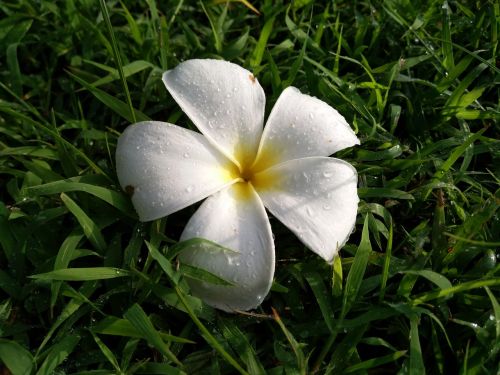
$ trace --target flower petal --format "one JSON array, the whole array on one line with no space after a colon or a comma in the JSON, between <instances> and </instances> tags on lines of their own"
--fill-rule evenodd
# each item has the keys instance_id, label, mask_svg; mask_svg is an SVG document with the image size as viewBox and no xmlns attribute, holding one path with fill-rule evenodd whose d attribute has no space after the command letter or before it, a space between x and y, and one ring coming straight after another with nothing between
<instances>
[{"instance_id":1,"label":"flower petal","mask_svg":"<svg viewBox=\"0 0 500 375\"><path fill-rule=\"evenodd\" d=\"M262 132L265 101L265 96L262 88L251 72L237 65L225 61L206 59L196 59L183 62L174 69L164 73L163 80L168 90L179 105L203 134L227 156L237 163L244 161L251 163L256 154Z\"/></svg>"},{"instance_id":2,"label":"flower petal","mask_svg":"<svg viewBox=\"0 0 500 375\"><path fill-rule=\"evenodd\" d=\"M167 123L148 121L129 126L119 138L116 153L116 165L118 178L123 189L132 195L132 201L141 221L153 220L167 215L190 205L220 190L232 182L231 172L229 173L231 162L212 146L208 142L201 134Z\"/></svg>"},{"instance_id":3,"label":"flower petal","mask_svg":"<svg viewBox=\"0 0 500 375\"><path fill-rule=\"evenodd\" d=\"M350 164L338 159L323 157L312 157L287 161L257 174L255 179L257 191L267 209L293 232L308 247L330 263L339 249L345 244L354 227L359 199L357 193L357 172ZM259 188L259 181L267 182Z\"/></svg>"},{"instance_id":4,"label":"flower petal","mask_svg":"<svg viewBox=\"0 0 500 375\"><path fill-rule=\"evenodd\" d=\"M274 252L274 245L270 225L263 205L253 188L247 183L238 183L219 192L205 201L189 221L181 237L182 240L198 237L205 238L235 251L234 252L210 249L202 245L193 246L183 251L180 257L182 262L204 269L234 284L230 286L223 286L195 280L188 280L194 295L203 299L207 304L225 311L248 310L257 307L268 293L273 279L275 259Z\"/></svg>"},{"instance_id":5,"label":"flower petal","mask_svg":"<svg viewBox=\"0 0 500 375\"><path fill-rule=\"evenodd\" d=\"M293 87L289 87L283 91L271 112L264 130L256 162L256 170L260 170L287 160L316 156L328 156L340 150L360 143L358 139L342 115L326 103L314 97L303 94L297 89Z\"/></svg>"}]
</instances>

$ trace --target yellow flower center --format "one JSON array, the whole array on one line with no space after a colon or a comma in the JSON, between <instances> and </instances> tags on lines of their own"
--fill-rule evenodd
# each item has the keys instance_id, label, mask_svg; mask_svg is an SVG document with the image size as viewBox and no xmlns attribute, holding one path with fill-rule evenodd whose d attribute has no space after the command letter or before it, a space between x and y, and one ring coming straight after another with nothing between
<instances>
[{"instance_id":1,"label":"yellow flower center","mask_svg":"<svg viewBox=\"0 0 500 375\"><path fill-rule=\"evenodd\" d=\"M231 180L238 179L238 181L235 186L239 198L243 199L249 197L251 193L251 187L258 191L261 191L267 189L278 188L279 176L267 169L275 164L277 159L275 153L271 152L269 147L267 147L259 153L257 160L250 159L247 157L242 157L244 153L236 154L236 157L239 163L239 167L233 163L230 163L226 168L226 172L229 176Z\"/></svg>"}]
</instances>

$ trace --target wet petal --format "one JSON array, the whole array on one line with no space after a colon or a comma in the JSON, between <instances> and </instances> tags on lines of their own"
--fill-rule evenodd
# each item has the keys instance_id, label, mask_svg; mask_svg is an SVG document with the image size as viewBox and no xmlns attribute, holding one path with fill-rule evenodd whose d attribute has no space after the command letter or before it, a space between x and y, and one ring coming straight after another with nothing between
<instances>
[{"instance_id":1,"label":"wet petal","mask_svg":"<svg viewBox=\"0 0 500 375\"><path fill-rule=\"evenodd\" d=\"M298 89L290 87L283 91L273 109L266 124L262 139L256 164L258 171L287 160L316 156L328 156L342 149L359 144L358 139L342 115L326 103L314 97L300 93Z\"/></svg>"},{"instance_id":2,"label":"wet petal","mask_svg":"<svg viewBox=\"0 0 500 375\"><path fill-rule=\"evenodd\" d=\"M232 182L232 175L228 171L231 163L206 140L201 134L167 123L149 121L139 123L129 126L119 138L116 153L116 165L119 182L123 189L132 196L132 201L141 221L148 221L163 217L190 205L220 190Z\"/></svg>"},{"instance_id":3,"label":"wet petal","mask_svg":"<svg viewBox=\"0 0 500 375\"><path fill-rule=\"evenodd\" d=\"M227 311L240 310L244 311L257 307L268 293L273 279L275 261L273 240L270 225L264 208L259 198L251 186L245 183L239 183L229 187L209 198L203 203L188 223L182 235L182 240L198 237L205 238L235 251L235 252L208 249L204 246L194 246L182 252L180 258L182 262L204 269L234 284L233 286L221 286L195 280L188 281L193 293L212 306Z\"/></svg>"},{"instance_id":4,"label":"wet petal","mask_svg":"<svg viewBox=\"0 0 500 375\"><path fill-rule=\"evenodd\" d=\"M255 156L262 132L265 101L265 96L262 88L253 75L247 70L230 62L208 59L198 60L187 60L180 64L174 69L164 73L163 80L168 90L179 105L203 134L226 155L236 161L242 161L251 162Z\"/></svg>"},{"instance_id":5,"label":"wet petal","mask_svg":"<svg viewBox=\"0 0 500 375\"><path fill-rule=\"evenodd\" d=\"M288 161L257 174L256 179L256 189L266 208L295 234L308 247L330 263L336 253L346 242L354 227L359 199L357 193L357 172L350 164L338 159L322 157L312 157ZM258 185L260 180L267 183ZM273 184L268 183L273 180Z\"/></svg>"}]
</instances>

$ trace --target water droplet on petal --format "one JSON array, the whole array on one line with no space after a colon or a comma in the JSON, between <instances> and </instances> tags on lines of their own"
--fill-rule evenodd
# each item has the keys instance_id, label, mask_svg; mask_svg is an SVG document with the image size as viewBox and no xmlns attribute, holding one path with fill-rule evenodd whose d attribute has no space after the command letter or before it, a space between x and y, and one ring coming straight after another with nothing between
<instances>
[{"instance_id":1,"label":"water droplet on petal","mask_svg":"<svg viewBox=\"0 0 500 375\"><path fill-rule=\"evenodd\" d=\"M309 113L309 118L312 119L314 118L314 113L310 112L312 113Z\"/></svg>"},{"instance_id":2,"label":"water droplet on petal","mask_svg":"<svg viewBox=\"0 0 500 375\"><path fill-rule=\"evenodd\" d=\"M330 178L332 176L332 172L326 171L325 172L324 170L323 175L325 178Z\"/></svg>"},{"instance_id":3,"label":"water droplet on petal","mask_svg":"<svg viewBox=\"0 0 500 375\"><path fill-rule=\"evenodd\" d=\"M194 187L193 189L193 186L189 185L191 186L186 187L185 191L189 193L193 191Z\"/></svg>"},{"instance_id":4,"label":"water droplet on petal","mask_svg":"<svg viewBox=\"0 0 500 375\"><path fill-rule=\"evenodd\" d=\"M184 158L189 158L190 156L188 152L185 152L183 155Z\"/></svg>"}]
</instances>

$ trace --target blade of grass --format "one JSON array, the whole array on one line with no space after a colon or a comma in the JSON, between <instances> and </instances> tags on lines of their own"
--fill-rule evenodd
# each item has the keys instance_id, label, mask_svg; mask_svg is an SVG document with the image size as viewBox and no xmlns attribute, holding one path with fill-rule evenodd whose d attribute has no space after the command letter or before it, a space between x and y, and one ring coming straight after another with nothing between
<instances>
[{"instance_id":1,"label":"blade of grass","mask_svg":"<svg viewBox=\"0 0 500 375\"><path fill-rule=\"evenodd\" d=\"M139 330L127 319L122 319L111 316L106 316L105 318L93 326L92 331L100 334L136 338L147 339L143 332ZM171 342L175 342L187 344L193 344L194 342L187 339L162 332L158 332L162 340Z\"/></svg>"},{"instance_id":2,"label":"blade of grass","mask_svg":"<svg viewBox=\"0 0 500 375\"><path fill-rule=\"evenodd\" d=\"M332 267L333 274L332 277L332 294L334 297L338 297L342 295L343 270L342 269L342 260L340 256L336 256L334 259Z\"/></svg>"},{"instance_id":3,"label":"blade of grass","mask_svg":"<svg viewBox=\"0 0 500 375\"><path fill-rule=\"evenodd\" d=\"M397 351L391 354L384 356L370 359L351 366L342 371L346 374L366 370L372 369L385 364L390 363L395 361L406 354L408 352L405 350L401 351Z\"/></svg>"},{"instance_id":4,"label":"blade of grass","mask_svg":"<svg viewBox=\"0 0 500 375\"><path fill-rule=\"evenodd\" d=\"M297 342L293 335L291 333L286 327L282 321L277 311L273 307L272 310L274 319L281 329L289 343L295 355L297 361L298 371L299 374L304 375L307 373L307 360L301 348L301 344Z\"/></svg>"},{"instance_id":5,"label":"blade of grass","mask_svg":"<svg viewBox=\"0 0 500 375\"><path fill-rule=\"evenodd\" d=\"M129 113L131 117L133 123L137 122L136 114L132 104L131 98L126 79L123 70L123 64L121 59L121 55L116 40L105 0L100 0L99 2L105 23L111 38L111 42L114 58L118 69L124 92L126 96L128 107Z\"/></svg>"},{"instance_id":6,"label":"blade of grass","mask_svg":"<svg viewBox=\"0 0 500 375\"><path fill-rule=\"evenodd\" d=\"M495 296L487 286L485 286L485 289L491 301L495 318L495 325L496 329L495 330L497 339L500 339L500 305L498 301L498 295L496 298Z\"/></svg>"},{"instance_id":7,"label":"blade of grass","mask_svg":"<svg viewBox=\"0 0 500 375\"><path fill-rule=\"evenodd\" d=\"M409 370L409 374L426 374L420 343L418 326L419 328L419 320L418 316L414 316L410 318L410 353Z\"/></svg>"},{"instance_id":8,"label":"blade of grass","mask_svg":"<svg viewBox=\"0 0 500 375\"><path fill-rule=\"evenodd\" d=\"M60 341L49 349L47 356L37 372L36 375L52 375L57 366L59 366L74 350L81 338L79 335L67 335Z\"/></svg>"},{"instance_id":9,"label":"blade of grass","mask_svg":"<svg viewBox=\"0 0 500 375\"><path fill-rule=\"evenodd\" d=\"M406 274L411 274L421 276L432 282L440 288L443 289L447 289L452 287L451 283L446 277L439 273L429 270L421 269L423 270L407 270L401 271L401 273Z\"/></svg>"},{"instance_id":10,"label":"blade of grass","mask_svg":"<svg viewBox=\"0 0 500 375\"><path fill-rule=\"evenodd\" d=\"M202 335L209 345L210 345L230 364L241 374L250 375L248 372L243 369L240 365L223 347L217 340L208 330L194 313L182 290L177 286L174 287L175 291L179 299L184 306L188 314L197 327L201 330Z\"/></svg>"},{"instance_id":11,"label":"blade of grass","mask_svg":"<svg viewBox=\"0 0 500 375\"><path fill-rule=\"evenodd\" d=\"M500 285L500 278L492 278L494 279L479 280L475 280L467 282L462 283L446 289L435 290L430 292L423 293L413 298L412 303L413 305L417 305L426 302L443 297L449 296L453 294L483 287L493 286Z\"/></svg>"},{"instance_id":12,"label":"blade of grass","mask_svg":"<svg viewBox=\"0 0 500 375\"><path fill-rule=\"evenodd\" d=\"M266 21L260 33L259 38L255 47L253 51L252 56L250 60L250 66L252 70L256 70L260 65L262 61L267 43L270 35L273 29L273 25L275 20L275 15Z\"/></svg>"},{"instance_id":13,"label":"blade of grass","mask_svg":"<svg viewBox=\"0 0 500 375\"><path fill-rule=\"evenodd\" d=\"M86 268L70 268L62 269L30 276L30 278L45 280L79 281L109 279L129 276L129 272L125 270L111 267L90 267Z\"/></svg>"},{"instance_id":14,"label":"blade of grass","mask_svg":"<svg viewBox=\"0 0 500 375\"><path fill-rule=\"evenodd\" d=\"M55 260L53 270L64 269L68 266L78 245L83 237L83 234L80 228L77 228L71 232L62 243ZM54 282L51 286L51 299L50 303L51 311L51 316L54 307L56 303L61 285L61 282Z\"/></svg>"},{"instance_id":15,"label":"blade of grass","mask_svg":"<svg viewBox=\"0 0 500 375\"><path fill-rule=\"evenodd\" d=\"M80 309L80 307L84 304L85 300L81 298L72 298L65 306L62 310L60 314L55 321L41 343L36 352L35 357L38 357L40 353L45 346L49 341L56 330L70 317L76 312ZM97 282L86 282L79 288L79 293L88 299L93 292L97 289Z\"/></svg>"},{"instance_id":16,"label":"blade of grass","mask_svg":"<svg viewBox=\"0 0 500 375\"><path fill-rule=\"evenodd\" d=\"M98 227L92 219L70 198L65 193L61 193L60 196L61 200L68 209L75 217L79 223L82 228L85 235L94 246L102 253L104 252L107 246L105 241Z\"/></svg>"},{"instance_id":17,"label":"blade of grass","mask_svg":"<svg viewBox=\"0 0 500 375\"><path fill-rule=\"evenodd\" d=\"M368 215L366 215L363 227L362 236L352 265L347 278L342 302L342 306L339 320L320 353L317 358L313 368L313 372L317 372L321 366L324 360L331 348L343 323L344 319L357 297L366 268L371 251L371 245L369 237L369 226Z\"/></svg>"},{"instance_id":18,"label":"blade of grass","mask_svg":"<svg viewBox=\"0 0 500 375\"><path fill-rule=\"evenodd\" d=\"M24 348L19 343L1 338L0 339L0 359L6 367L8 373L9 371L13 375L27 375L31 374L34 366L34 362L31 353Z\"/></svg>"},{"instance_id":19,"label":"blade of grass","mask_svg":"<svg viewBox=\"0 0 500 375\"><path fill-rule=\"evenodd\" d=\"M368 215L367 215L364 222L360 244L359 245L352 265L347 278L344 293L341 312L341 320L345 317L351 308L357 297L363 279L370 255L372 251L369 235Z\"/></svg>"},{"instance_id":20,"label":"blade of grass","mask_svg":"<svg viewBox=\"0 0 500 375\"><path fill-rule=\"evenodd\" d=\"M238 353L241 359L246 364L249 374L262 375L267 374L263 366L258 359L256 352L243 332L238 327L235 323L228 319L221 319L219 322L224 337L233 348L236 353Z\"/></svg>"},{"instance_id":21,"label":"blade of grass","mask_svg":"<svg viewBox=\"0 0 500 375\"><path fill-rule=\"evenodd\" d=\"M319 273L315 272L310 272L305 275L305 278L310 286L312 290L317 302L319 306L325 322L327 326L331 333L334 332L334 328L335 324L331 298L329 294Z\"/></svg>"},{"instance_id":22,"label":"blade of grass","mask_svg":"<svg viewBox=\"0 0 500 375\"><path fill-rule=\"evenodd\" d=\"M115 356L108 346L102 342L102 341L95 333L91 331L91 333L95 341L102 353L113 367L115 370L116 374L121 375L125 374L121 369Z\"/></svg>"},{"instance_id":23,"label":"blade of grass","mask_svg":"<svg viewBox=\"0 0 500 375\"><path fill-rule=\"evenodd\" d=\"M178 360L165 343L158 332L154 327L149 318L144 311L138 304L134 304L125 312L124 316L141 335L145 337L147 341L159 351L163 355L171 361L181 367L184 365Z\"/></svg>"},{"instance_id":24,"label":"blade of grass","mask_svg":"<svg viewBox=\"0 0 500 375\"><path fill-rule=\"evenodd\" d=\"M132 123L136 123L138 121L147 121L151 119L139 110L133 108L129 108L127 104L98 88L87 82L81 78L70 72L66 70L66 73L83 86L99 100L108 107L128 121Z\"/></svg>"},{"instance_id":25,"label":"blade of grass","mask_svg":"<svg viewBox=\"0 0 500 375\"><path fill-rule=\"evenodd\" d=\"M84 177L76 177L58 181L52 182L46 184L30 187L25 190L25 194L29 197L43 195L47 195L78 191L90 194L108 203L120 211L130 216L135 217L135 214L129 198L122 193L105 187L93 184L92 179L88 179L89 175Z\"/></svg>"}]
</instances>

